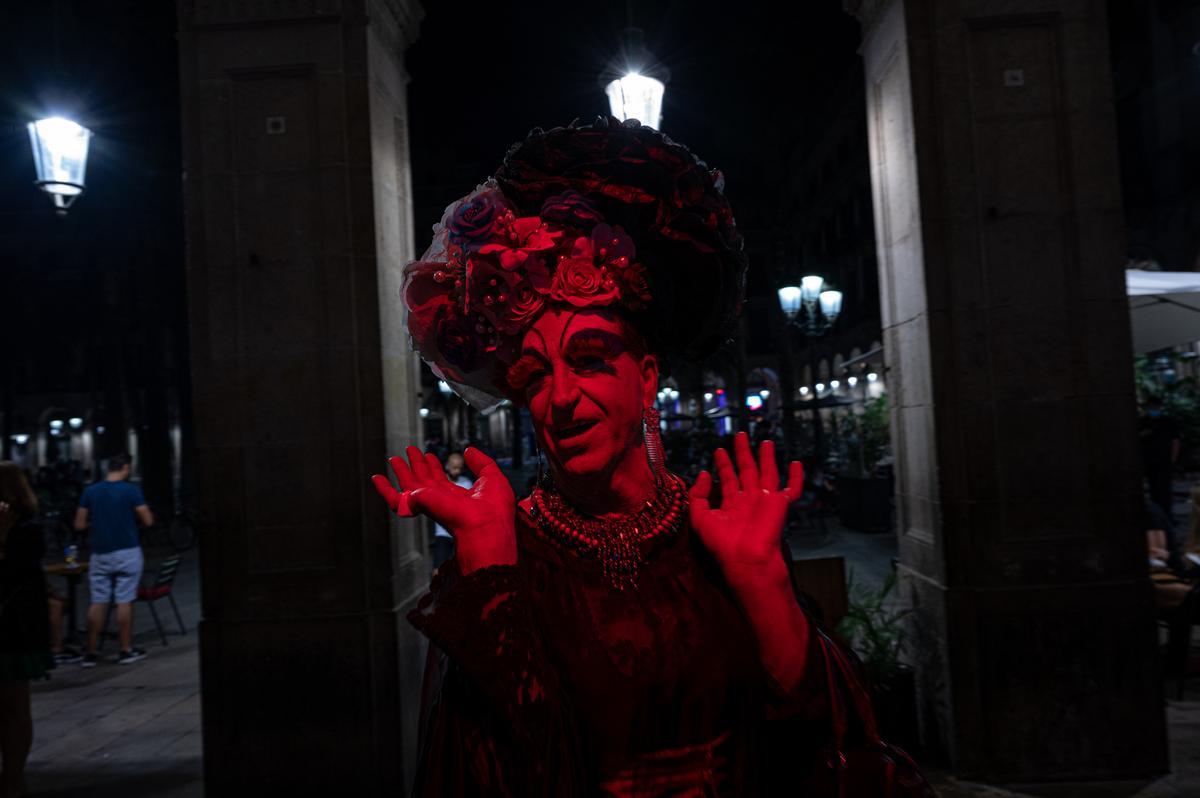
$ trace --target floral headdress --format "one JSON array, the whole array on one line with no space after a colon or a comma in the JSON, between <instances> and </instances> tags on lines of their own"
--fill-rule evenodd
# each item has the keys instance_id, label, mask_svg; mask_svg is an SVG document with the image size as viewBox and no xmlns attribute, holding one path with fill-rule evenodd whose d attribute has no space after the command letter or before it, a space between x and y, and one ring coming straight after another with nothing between
<instances>
[{"instance_id":1,"label":"floral headdress","mask_svg":"<svg viewBox=\"0 0 1200 798\"><path fill-rule=\"evenodd\" d=\"M407 264L402 292L412 341L433 371L475 407L487 408L513 392L507 386L506 369L517 357L521 337L549 302L578 307L616 307L632 319L652 315L683 328L672 333L709 346L736 313L741 300L745 264L718 173L710 171L683 147L638 124L602 118L591 126L535 130L525 142L513 146L496 176L448 207L434 230L433 243L420 260ZM702 274L686 273L698 265Z\"/></svg>"}]
</instances>

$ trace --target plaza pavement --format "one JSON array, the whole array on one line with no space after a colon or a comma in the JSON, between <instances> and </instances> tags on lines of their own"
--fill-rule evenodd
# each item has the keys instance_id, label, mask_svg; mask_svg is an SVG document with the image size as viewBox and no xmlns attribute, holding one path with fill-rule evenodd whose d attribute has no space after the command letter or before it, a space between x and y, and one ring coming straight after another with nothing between
<instances>
[{"instance_id":1,"label":"plaza pavement","mask_svg":"<svg viewBox=\"0 0 1200 798\"><path fill-rule=\"evenodd\" d=\"M166 600L155 603L170 643L164 647L145 605L136 604L134 644L148 650L148 658L128 666L113 663L117 648L116 640L106 640L101 648L102 662L95 668L83 669L77 664L64 664L52 671L50 680L33 685L34 742L26 771L30 798L81 796L92 798L189 798L203 795L197 622L199 617L199 585L195 550L185 553L174 587L187 632L182 637ZM86 599L86 580L79 590L81 629ZM147 571L152 574L158 557L148 552Z\"/></svg>"}]
</instances>

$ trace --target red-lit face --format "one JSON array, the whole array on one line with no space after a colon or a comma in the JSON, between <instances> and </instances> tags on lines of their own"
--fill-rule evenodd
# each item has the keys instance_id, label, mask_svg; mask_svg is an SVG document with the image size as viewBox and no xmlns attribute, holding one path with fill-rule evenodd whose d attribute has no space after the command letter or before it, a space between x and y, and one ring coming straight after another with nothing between
<instances>
[{"instance_id":1,"label":"red-lit face","mask_svg":"<svg viewBox=\"0 0 1200 798\"><path fill-rule=\"evenodd\" d=\"M520 358L509 370L509 383L524 392L536 433L557 478L611 477L626 468L630 477L646 468L641 426L644 409L651 405L657 386L657 363L653 356L636 354L628 346L633 337L623 320L609 310L550 306L524 336Z\"/></svg>"}]
</instances>

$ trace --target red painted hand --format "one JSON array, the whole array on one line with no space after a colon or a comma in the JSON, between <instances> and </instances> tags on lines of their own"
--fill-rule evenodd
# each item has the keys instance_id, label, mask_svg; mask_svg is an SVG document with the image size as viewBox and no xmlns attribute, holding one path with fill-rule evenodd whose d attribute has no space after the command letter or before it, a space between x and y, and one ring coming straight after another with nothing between
<instances>
[{"instance_id":1,"label":"red painted hand","mask_svg":"<svg viewBox=\"0 0 1200 798\"><path fill-rule=\"evenodd\" d=\"M713 480L708 471L701 472L690 491L689 514L692 526L718 562L731 586L736 590L786 572L780 553L780 542L789 504L800 496L803 488L803 467L798 461L790 463L787 488L781 489L773 441L767 441L759 446L759 461L756 465L747 434L739 433L735 439L736 472L728 454L722 447L715 452L714 464L721 483L722 500L719 508L712 509L709 501Z\"/></svg>"},{"instance_id":2,"label":"red painted hand","mask_svg":"<svg viewBox=\"0 0 1200 798\"><path fill-rule=\"evenodd\" d=\"M422 512L453 533L456 539L456 556L463 574L492 565L513 564L517 561L515 526L515 497L510 484L493 459L471 446L463 453L467 466L478 478L469 490L451 482L435 454L423 454L416 446L406 448L408 463L400 456L388 460L401 488L397 491L386 476L376 474L371 479L377 491L391 510L406 518Z\"/></svg>"}]
</instances>

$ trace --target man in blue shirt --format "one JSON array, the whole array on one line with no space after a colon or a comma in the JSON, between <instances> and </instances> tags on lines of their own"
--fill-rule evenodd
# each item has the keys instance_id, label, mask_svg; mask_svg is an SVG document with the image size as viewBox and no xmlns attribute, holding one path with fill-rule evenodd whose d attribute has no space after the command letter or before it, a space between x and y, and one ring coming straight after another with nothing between
<instances>
[{"instance_id":1,"label":"man in blue shirt","mask_svg":"<svg viewBox=\"0 0 1200 798\"><path fill-rule=\"evenodd\" d=\"M127 481L131 471L132 457L127 454L118 454L109 459L105 480L93 484L83 491L74 521L74 529L82 531L91 523L91 548L90 573L91 602L88 612L87 652L81 663L82 667L93 667L98 663L97 644L109 603L115 599L117 606L118 633L120 645L119 664L129 664L145 657L146 651L132 647L133 602L136 598L144 565L137 525L139 521L148 528L154 522L140 487Z\"/></svg>"}]
</instances>

